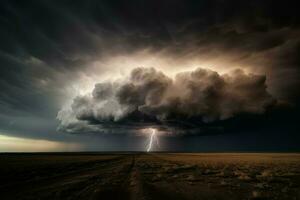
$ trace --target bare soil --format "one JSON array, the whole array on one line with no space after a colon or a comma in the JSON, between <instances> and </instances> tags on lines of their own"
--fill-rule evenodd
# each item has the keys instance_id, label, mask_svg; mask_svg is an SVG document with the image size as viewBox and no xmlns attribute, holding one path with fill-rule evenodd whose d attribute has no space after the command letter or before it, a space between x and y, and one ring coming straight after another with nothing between
<instances>
[{"instance_id":1,"label":"bare soil","mask_svg":"<svg viewBox=\"0 0 300 200\"><path fill-rule=\"evenodd\" d=\"M276 199L280 200L289 199L295 200L300 198L300 154L282 154L274 153L270 154L260 153L201 153L197 154L185 153L161 153L139 154L130 153L126 154L68 153L60 153L52 154L0 154L0 199L94 199L125 200L129 199L136 200L153 200L201 199L205 200L222 199Z\"/></svg>"}]
</instances>

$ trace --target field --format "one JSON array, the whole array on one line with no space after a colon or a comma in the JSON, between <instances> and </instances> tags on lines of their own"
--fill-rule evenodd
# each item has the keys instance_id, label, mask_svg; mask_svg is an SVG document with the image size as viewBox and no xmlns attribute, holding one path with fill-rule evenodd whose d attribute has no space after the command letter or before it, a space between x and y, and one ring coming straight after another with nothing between
<instances>
[{"instance_id":1,"label":"field","mask_svg":"<svg viewBox=\"0 0 300 200\"><path fill-rule=\"evenodd\" d=\"M124 154L70 153L44 154L0 154L0 199L88 199L94 199L125 200L130 199L142 200L153 199L157 200L196 199L210 200L217 199L227 199L231 200L238 199L300 199L300 154L233 153L152 153L148 154L130 153Z\"/></svg>"}]
</instances>

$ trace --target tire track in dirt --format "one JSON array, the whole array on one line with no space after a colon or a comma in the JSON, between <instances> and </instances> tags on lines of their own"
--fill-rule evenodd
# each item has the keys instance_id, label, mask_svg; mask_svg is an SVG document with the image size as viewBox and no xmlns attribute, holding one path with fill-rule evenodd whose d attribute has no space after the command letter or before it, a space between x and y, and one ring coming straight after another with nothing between
<instances>
[{"instance_id":1,"label":"tire track in dirt","mask_svg":"<svg viewBox=\"0 0 300 200\"><path fill-rule=\"evenodd\" d=\"M123 163L119 165L120 169L112 174L107 181L107 184L102 185L100 184L96 184L92 187L95 191L92 196L91 195L89 199L106 199L121 200L131 199L130 182L133 171L133 169L135 165L135 155L127 155L124 162ZM83 193L87 194L91 194L90 190Z\"/></svg>"},{"instance_id":2,"label":"tire track in dirt","mask_svg":"<svg viewBox=\"0 0 300 200\"><path fill-rule=\"evenodd\" d=\"M176 192L179 191L182 189L176 182L169 182L169 180L162 177L160 178L156 178L163 173L164 173L164 168L162 168L166 165L170 165L174 164L165 160L163 160L156 156L150 153L151 154L145 154L142 158L139 164L140 181L142 185L143 191L144 199L148 200L167 199L178 200L176 199L184 200L185 198L181 195ZM167 188L162 189L161 186L168 186L168 190L163 190Z\"/></svg>"}]
</instances>

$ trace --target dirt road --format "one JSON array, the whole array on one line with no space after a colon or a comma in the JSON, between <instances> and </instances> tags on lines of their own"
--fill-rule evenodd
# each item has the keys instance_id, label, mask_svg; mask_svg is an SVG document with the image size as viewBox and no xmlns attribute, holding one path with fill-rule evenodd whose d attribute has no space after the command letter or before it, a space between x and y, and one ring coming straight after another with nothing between
<instances>
[{"instance_id":1,"label":"dirt road","mask_svg":"<svg viewBox=\"0 0 300 200\"><path fill-rule=\"evenodd\" d=\"M121 200L180 199L300 199L300 155L296 154L122 154L113 154L109 155L99 154L4 154L0 156L0 192L2 200L9 199L100 199Z\"/></svg>"}]
</instances>

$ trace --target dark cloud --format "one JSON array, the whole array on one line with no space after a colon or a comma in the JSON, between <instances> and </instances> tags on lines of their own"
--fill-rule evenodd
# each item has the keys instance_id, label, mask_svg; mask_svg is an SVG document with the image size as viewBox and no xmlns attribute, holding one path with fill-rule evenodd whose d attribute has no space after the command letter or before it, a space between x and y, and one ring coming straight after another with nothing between
<instances>
[{"instance_id":1,"label":"dark cloud","mask_svg":"<svg viewBox=\"0 0 300 200\"><path fill-rule=\"evenodd\" d=\"M145 84L138 87L134 84L114 82L96 85L91 96L74 99L74 111L61 123L61 127L69 127L68 130L78 132L86 130L86 126L93 127L93 131L99 131L99 123L105 123L108 127L114 127L116 120L124 126L137 127L136 124L176 127L195 126L201 120L213 124L234 119L241 112L260 113L264 112L270 95L275 99L287 102L292 105L293 114L278 115L275 121L288 128L298 112L300 93L300 64L299 59L300 47L300 20L297 1L280 1L262 0L244 1L202 0L180 1L174 0L158 1L92 0L88 1L50 0L30 0L26 1L12 0L2 0L0 6L0 131L11 132L19 132L27 137L40 135L49 138L54 138L42 132L55 132L56 124L55 118L57 113L66 102L76 96L77 92L74 87L87 82L81 77L92 77L96 74L111 76L117 71L125 71L128 66L120 62L118 68L107 61L121 56L136 59L133 55L146 51L149 55L144 60L166 58L165 66L152 65L163 70L168 76L157 72L148 77L156 77L157 81L142 79ZM191 103L192 92L198 83L186 84L185 79L192 80L192 74L182 74L174 79L169 77L168 70L175 72L184 70L187 65L192 68L200 66L196 59L218 67L225 69L240 68L248 73L228 76L207 74L211 82L205 87L196 87L200 90L193 94L197 100L203 102L202 109ZM44 125L38 129L32 128L36 120L49 121L50 127ZM106 98L106 104L92 109L85 106ZM237 98L237 93L258 99L258 103ZM171 92L176 85L186 96L175 96L176 92ZM244 83L235 89L230 81ZM140 66L151 67L138 62L139 66L134 65L130 69ZM256 81L260 90L252 90ZM249 75L248 72L255 74L264 74L267 78L263 76ZM243 80L234 80L240 76L244 77ZM93 67L94 62L101 63ZM272 128L272 123L265 123ZM268 85L266 91L263 85ZM227 102L234 102L234 106ZM139 106L138 112L134 111ZM118 108L118 112L113 109Z\"/></svg>"},{"instance_id":2,"label":"dark cloud","mask_svg":"<svg viewBox=\"0 0 300 200\"><path fill-rule=\"evenodd\" d=\"M201 128L201 124L215 121L228 119L242 113L259 114L263 114L267 108L275 105L276 101L267 91L266 77L262 75L247 74L242 70L236 70L229 74L221 75L214 71L200 68L190 72L183 72L176 75L174 79L171 78L153 68L135 68L131 73L128 79L115 82L98 83L90 94L74 98L71 108L61 110L58 115L58 119L61 121L60 130L70 132L107 132L107 130L112 132L125 131L123 130L118 130L119 126L126 126L128 131L149 126L161 127L168 132L175 126L183 132L187 129L197 129ZM185 124L185 126L180 126L180 124Z\"/></svg>"}]
</instances>

